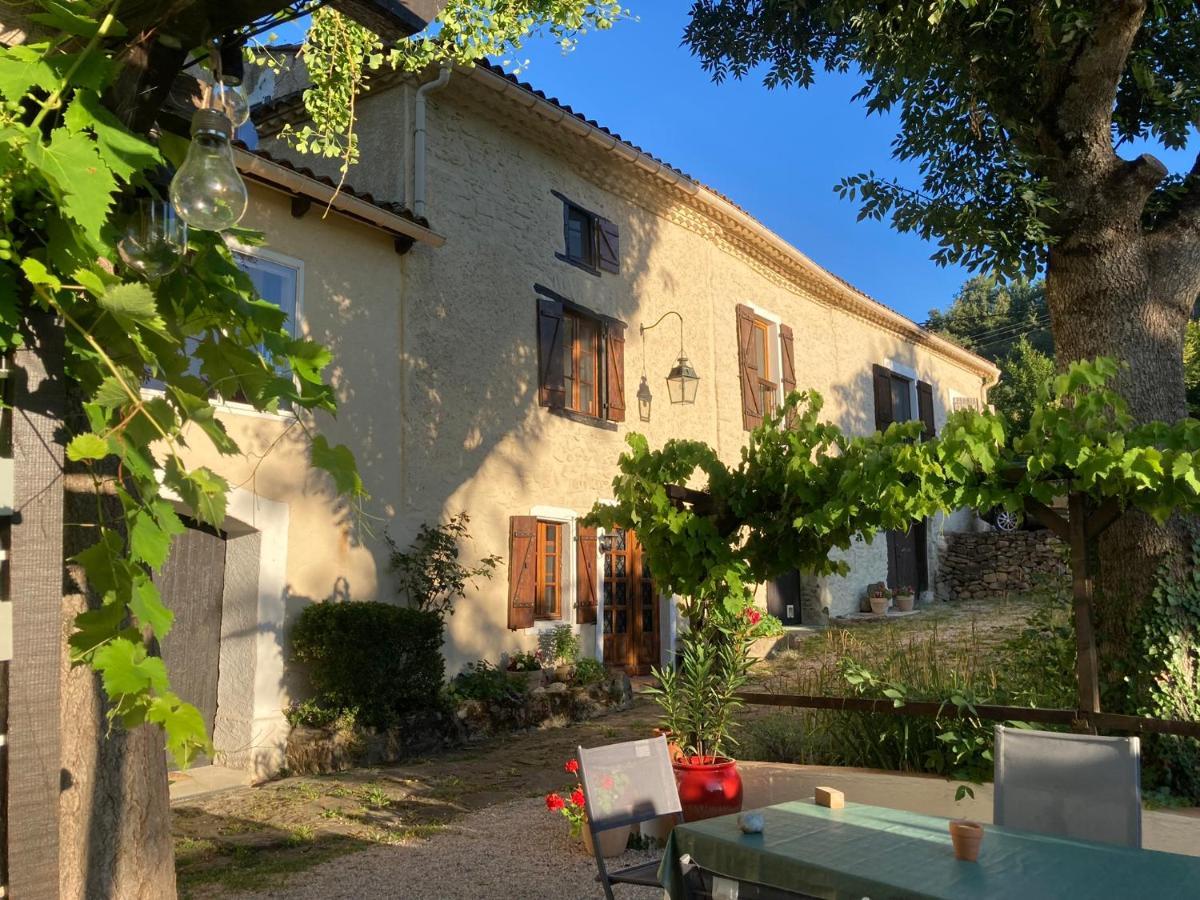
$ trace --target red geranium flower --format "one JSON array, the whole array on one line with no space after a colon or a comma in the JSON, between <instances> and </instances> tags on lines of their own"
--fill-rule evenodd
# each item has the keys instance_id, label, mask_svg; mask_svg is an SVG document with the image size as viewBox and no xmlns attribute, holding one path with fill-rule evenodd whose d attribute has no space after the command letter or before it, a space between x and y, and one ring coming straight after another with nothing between
<instances>
[{"instance_id":1,"label":"red geranium flower","mask_svg":"<svg viewBox=\"0 0 1200 900\"><path fill-rule=\"evenodd\" d=\"M572 793L570 798L573 805L580 807L584 806L585 798L582 789L577 787Z\"/></svg>"},{"instance_id":2,"label":"red geranium flower","mask_svg":"<svg viewBox=\"0 0 1200 900\"><path fill-rule=\"evenodd\" d=\"M569 759L564 766L565 771L571 774L576 774L579 769L579 765L577 759Z\"/></svg>"},{"instance_id":3,"label":"red geranium flower","mask_svg":"<svg viewBox=\"0 0 1200 900\"><path fill-rule=\"evenodd\" d=\"M747 613L748 618L751 625L756 625L761 621L762 617L761 613L755 609L750 609Z\"/></svg>"},{"instance_id":4,"label":"red geranium flower","mask_svg":"<svg viewBox=\"0 0 1200 900\"><path fill-rule=\"evenodd\" d=\"M566 805L562 797L556 793L550 793L545 800L548 811L555 812L561 810Z\"/></svg>"}]
</instances>

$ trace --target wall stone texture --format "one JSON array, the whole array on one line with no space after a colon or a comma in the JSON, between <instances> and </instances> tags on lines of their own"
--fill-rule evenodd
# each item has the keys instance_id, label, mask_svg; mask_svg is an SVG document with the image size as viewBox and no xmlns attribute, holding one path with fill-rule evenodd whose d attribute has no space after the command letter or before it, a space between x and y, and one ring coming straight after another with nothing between
<instances>
[{"instance_id":1,"label":"wall stone texture","mask_svg":"<svg viewBox=\"0 0 1200 900\"><path fill-rule=\"evenodd\" d=\"M1050 531L1037 531L958 533L944 534L946 549L941 555L936 587L937 598L950 601L986 599L1006 594L1026 593L1049 586L1066 591L1070 588L1070 574L1067 559L1068 547Z\"/></svg>"}]
</instances>

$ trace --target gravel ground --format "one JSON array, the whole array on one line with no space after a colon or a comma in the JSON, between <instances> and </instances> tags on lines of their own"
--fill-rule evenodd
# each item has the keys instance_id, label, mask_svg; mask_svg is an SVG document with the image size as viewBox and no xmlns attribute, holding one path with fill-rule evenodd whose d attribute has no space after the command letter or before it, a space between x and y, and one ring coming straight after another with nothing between
<instances>
[{"instance_id":1,"label":"gravel ground","mask_svg":"<svg viewBox=\"0 0 1200 900\"><path fill-rule=\"evenodd\" d=\"M448 832L423 841L394 846L379 846L345 856L289 877L266 892L225 895L233 900L265 900L269 898L308 900L387 898L405 900L595 900L603 894L595 880L595 862L585 854L581 843L569 840L565 822L550 816L540 798L498 804L455 820ZM661 898L662 890L618 885L614 890L618 898ZM631 851L609 864L612 869L654 858L655 853Z\"/></svg>"}]
</instances>

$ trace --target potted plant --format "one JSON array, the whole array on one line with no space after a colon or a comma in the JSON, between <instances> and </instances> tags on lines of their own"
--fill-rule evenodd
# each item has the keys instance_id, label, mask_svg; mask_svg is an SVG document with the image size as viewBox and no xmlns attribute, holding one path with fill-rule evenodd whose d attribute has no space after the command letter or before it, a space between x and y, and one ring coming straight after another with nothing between
<instances>
[{"instance_id":1,"label":"potted plant","mask_svg":"<svg viewBox=\"0 0 1200 900\"><path fill-rule=\"evenodd\" d=\"M589 855L596 855L590 829L585 827L587 820L585 795L582 785L577 783L570 791L552 792L546 796L545 801L548 811L560 813L569 822L569 834L572 839L583 838L584 846ZM600 816L611 812L626 784L622 782L623 775L606 775L601 778L599 791L592 802ZM618 856L626 849L631 832L631 826L626 825L600 831L597 836L601 855L607 858ZM567 773L577 777L579 769L578 761L570 758L563 766Z\"/></svg>"},{"instance_id":2,"label":"potted plant","mask_svg":"<svg viewBox=\"0 0 1200 900\"><path fill-rule=\"evenodd\" d=\"M904 612L913 611L915 600L915 592L912 586L902 585L895 590L893 594L894 605L898 611Z\"/></svg>"},{"instance_id":3,"label":"potted plant","mask_svg":"<svg viewBox=\"0 0 1200 900\"><path fill-rule=\"evenodd\" d=\"M868 595L868 598L872 613L876 615L885 615L891 602L891 594L884 584L871 585Z\"/></svg>"},{"instance_id":4,"label":"potted plant","mask_svg":"<svg viewBox=\"0 0 1200 900\"><path fill-rule=\"evenodd\" d=\"M529 688L533 688L541 685L544 679L544 673L543 652L539 649L535 651L519 651L509 656L506 668L508 672L518 675L524 678Z\"/></svg>"},{"instance_id":5,"label":"potted plant","mask_svg":"<svg viewBox=\"0 0 1200 900\"><path fill-rule=\"evenodd\" d=\"M550 654L555 664L554 677L556 681L567 682L571 681L572 667L579 657L580 646L578 637L569 624L562 624L555 627L550 633L549 640Z\"/></svg>"},{"instance_id":6,"label":"potted plant","mask_svg":"<svg viewBox=\"0 0 1200 900\"><path fill-rule=\"evenodd\" d=\"M743 787L735 759L728 755L732 743L733 712L742 704L736 694L746 684L752 660L748 648L764 624L762 613L748 605L750 597L741 597L730 603L689 603L684 608L690 627L680 638L681 653L677 669L664 668L653 672L661 685L649 691L655 695L663 711L662 728L679 748L673 764L685 821L691 821L738 812L742 803Z\"/></svg>"}]
</instances>

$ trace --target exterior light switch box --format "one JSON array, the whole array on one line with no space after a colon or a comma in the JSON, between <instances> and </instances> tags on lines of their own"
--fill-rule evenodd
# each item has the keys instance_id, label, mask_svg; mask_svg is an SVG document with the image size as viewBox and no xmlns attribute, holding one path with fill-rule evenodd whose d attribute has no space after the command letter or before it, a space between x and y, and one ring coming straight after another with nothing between
<instances>
[{"instance_id":1,"label":"exterior light switch box","mask_svg":"<svg viewBox=\"0 0 1200 900\"><path fill-rule=\"evenodd\" d=\"M0 661L9 661L13 658L12 613L12 603L7 601L0 601Z\"/></svg>"}]
</instances>

